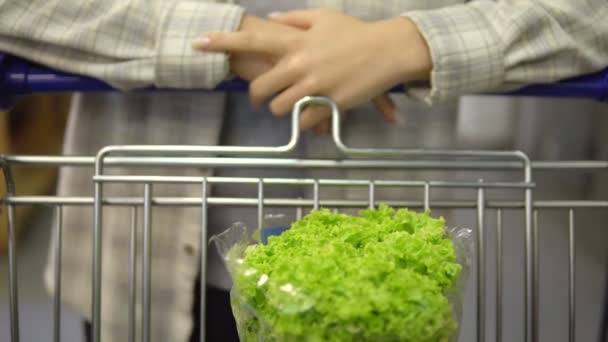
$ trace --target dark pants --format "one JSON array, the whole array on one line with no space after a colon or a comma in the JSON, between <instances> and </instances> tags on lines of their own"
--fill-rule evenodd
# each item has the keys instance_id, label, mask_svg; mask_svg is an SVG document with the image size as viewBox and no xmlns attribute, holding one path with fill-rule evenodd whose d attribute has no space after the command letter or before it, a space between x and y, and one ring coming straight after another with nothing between
<instances>
[{"instance_id":1,"label":"dark pants","mask_svg":"<svg viewBox=\"0 0 608 342\"><path fill-rule=\"evenodd\" d=\"M239 340L234 319L231 313L229 292L211 287L207 287L206 292L207 297L206 310L206 332L205 341L210 342L238 342ZM190 341L193 342L200 342L200 294L198 289L200 288L200 278L197 279L195 290L195 300L193 309L194 325L194 329ZM92 327L90 322L84 322L85 335L87 342L92 342Z\"/></svg>"}]
</instances>

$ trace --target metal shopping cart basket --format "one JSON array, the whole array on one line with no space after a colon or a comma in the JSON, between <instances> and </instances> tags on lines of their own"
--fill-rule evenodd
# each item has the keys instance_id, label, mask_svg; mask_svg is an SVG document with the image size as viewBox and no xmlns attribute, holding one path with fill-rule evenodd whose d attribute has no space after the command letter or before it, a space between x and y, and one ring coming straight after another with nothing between
<instances>
[{"instance_id":1,"label":"metal shopping cart basket","mask_svg":"<svg viewBox=\"0 0 608 342\"><path fill-rule=\"evenodd\" d=\"M562 211L567 222L568 236L564 252L567 256L566 303L569 341L575 341L575 256L576 212L585 209L608 210L608 201L574 200L535 200L535 174L540 171L570 172L605 172L608 168L608 162L590 161L553 161L535 162L519 151L429 150L416 149L358 148L347 146L341 138L338 109L330 99L310 97L301 100L293 110L291 139L286 145L274 147L230 146L108 146L93 156L35 156L17 155L1 156L0 163L9 194L1 202L8 212L9 246L10 341L19 342L19 304L15 242L15 206L52 206L57 208L57 235L61 236L61 208L68 206L90 206L94 207L93 282L93 337L100 342L102 213L107 206L124 206L142 210L144 238L143 251L143 294L135 293L134 279L135 255L130 260L131 293L128 308L132 341L135 327L135 295L142 295L143 310L142 335L144 341L149 341L151 304L150 279L151 269L151 214L155 207L180 205L201 208L200 236L203 249L207 244L207 209L214 206L247 206L257 208L258 225L262 228L264 212L276 207L288 207L299 213L312 208L326 207L334 209L372 207L383 200L377 197L377 188L417 189L419 196L413 200L387 201L388 205L421 209L457 209L476 213L476 266L472 277L476 283L475 310L476 337L478 341L503 341L504 303L505 250L503 246L503 221L507 216L516 215L522 232L520 243L523 251L521 293L523 297L523 309L512 319L521 321L523 340L539 341L539 272L542 266L538 251L539 211ZM196 177L162 175L148 176L108 174L107 170L117 166L143 166L147 165L181 167L278 168L434 170L464 171L467 179L338 179ZM6 55L0 55L0 88L3 99L35 92L64 91L101 91L111 89L99 81L53 71ZM17 196L11 175L13 168L42 166L59 168L90 167L94 191L89 197ZM310 104L326 105L332 109L333 120L332 135L336 147L345 157L339 160L301 159L286 157L297 146L300 135L297 122L302 108ZM523 89L512 95L592 97L598 100L608 100L608 72L546 86L534 86ZM189 184L200 187L200 196L195 198L154 197L153 187L158 184ZM210 185L226 183L257 187L257 196L251 198L215 197L207 191ZM306 187L312 190L310 198L274 198L265 196L265 189L272 186ZM104 197L104 186L118 183L133 183L142 185L142 197ZM326 187L343 187L364 188L367 196L361 199L323 198L321 190ZM54 341L60 341L60 289L54 300ZM461 189L471 195L446 199L434 196L434 192L442 189ZM219 90L228 91L244 87L239 82L223 84ZM493 177L489 181L479 178L493 172L512 175L504 179ZM61 289L61 266L59 261L55 276L55 288ZM206 265L206 252L202 249L201 267ZM506 192L514 195L507 199L498 195ZM489 302L493 302L495 310L487 310ZM491 324L495 327L492 335L487 327ZM130 247L135 248L134 235ZM61 246L55 252L61 254Z\"/></svg>"}]
</instances>

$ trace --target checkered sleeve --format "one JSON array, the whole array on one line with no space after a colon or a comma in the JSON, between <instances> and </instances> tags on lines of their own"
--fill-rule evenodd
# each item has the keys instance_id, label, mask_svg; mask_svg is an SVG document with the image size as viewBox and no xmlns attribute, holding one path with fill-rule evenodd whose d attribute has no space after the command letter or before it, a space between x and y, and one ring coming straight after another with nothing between
<instances>
[{"instance_id":1,"label":"checkered sleeve","mask_svg":"<svg viewBox=\"0 0 608 342\"><path fill-rule=\"evenodd\" d=\"M467 0L384 0L380 1L366 0L306 0L307 7L312 8L332 8L347 14L353 16L366 20L380 20L394 17L406 11L421 10L425 10L443 7L465 2Z\"/></svg>"},{"instance_id":2,"label":"checkered sleeve","mask_svg":"<svg viewBox=\"0 0 608 342\"><path fill-rule=\"evenodd\" d=\"M238 27L243 12L240 6L192 0L120 0L98 1L64 0L0 0L0 51L11 53L61 70L98 78L120 88L132 88L152 85L171 88L201 88L212 87L225 78L228 71L228 61L224 54L195 52L191 47L191 40L211 31L232 31Z\"/></svg>"},{"instance_id":3,"label":"checkered sleeve","mask_svg":"<svg viewBox=\"0 0 608 342\"><path fill-rule=\"evenodd\" d=\"M599 70L608 66L608 0L503 0L497 1L479 0L462 5L457 5L433 10L411 11L404 14L415 22L430 47L433 63L430 89L422 93L425 100L430 103L448 100L464 94L484 92L537 82L550 82Z\"/></svg>"}]
</instances>

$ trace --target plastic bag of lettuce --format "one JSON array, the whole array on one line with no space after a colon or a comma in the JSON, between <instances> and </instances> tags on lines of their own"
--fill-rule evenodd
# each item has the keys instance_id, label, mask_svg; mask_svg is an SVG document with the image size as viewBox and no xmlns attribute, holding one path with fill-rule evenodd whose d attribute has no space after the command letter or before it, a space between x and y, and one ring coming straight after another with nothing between
<instances>
[{"instance_id":1,"label":"plastic bag of lettuce","mask_svg":"<svg viewBox=\"0 0 608 342\"><path fill-rule=\"evenodd\" d=\"M271 236L266 244L252 243L244 226L237 224L213 239L225 259L234 283L231 294L232 307L241 341L451 341L457 339L461 291L458 285L463 284L471 249L471 231L467 229L445 229L445 220L431 217L430 212L418 213L404 209L396 210L382 204L378 209L362 210L358 216L332 213L326 210L313 211L279 236Z\"/></svg>"}]
</instances>

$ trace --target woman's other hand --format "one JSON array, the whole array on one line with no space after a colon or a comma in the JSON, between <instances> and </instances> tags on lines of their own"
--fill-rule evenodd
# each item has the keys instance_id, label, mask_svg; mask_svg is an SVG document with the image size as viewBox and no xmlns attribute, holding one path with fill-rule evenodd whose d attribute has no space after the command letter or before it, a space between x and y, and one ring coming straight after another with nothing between
<instances>
[{"instance_id":1,"label":"woman's other hand","mask_svg":"<svg viewBox=\"0 0 608 342\"><path fill-rule=\"evenodd\" d=\"M274 57L277 62L271 69L254 79L250 86L250 92L253 103L260 103L276 94L270 105L272 112L277 115L285 115L299 99L307 95L327 96L333 99L342 111L349 109L373 99L388 121L397 120L397 114L390 99L382 94L395 85L410 81L428 79L432 64L427 45L414 24L406 17L368 23L332 10L319 9L288 12L271 16L272 21L299 29L299 31L287 31L279 30L224 33L214 33L209 36L204 50L238 53L256 53ZM321 113L318 109L311 108L303 113L302 124L305 128L321 125L327 127L328 112Z\"/></svg>"}]
</instances>

